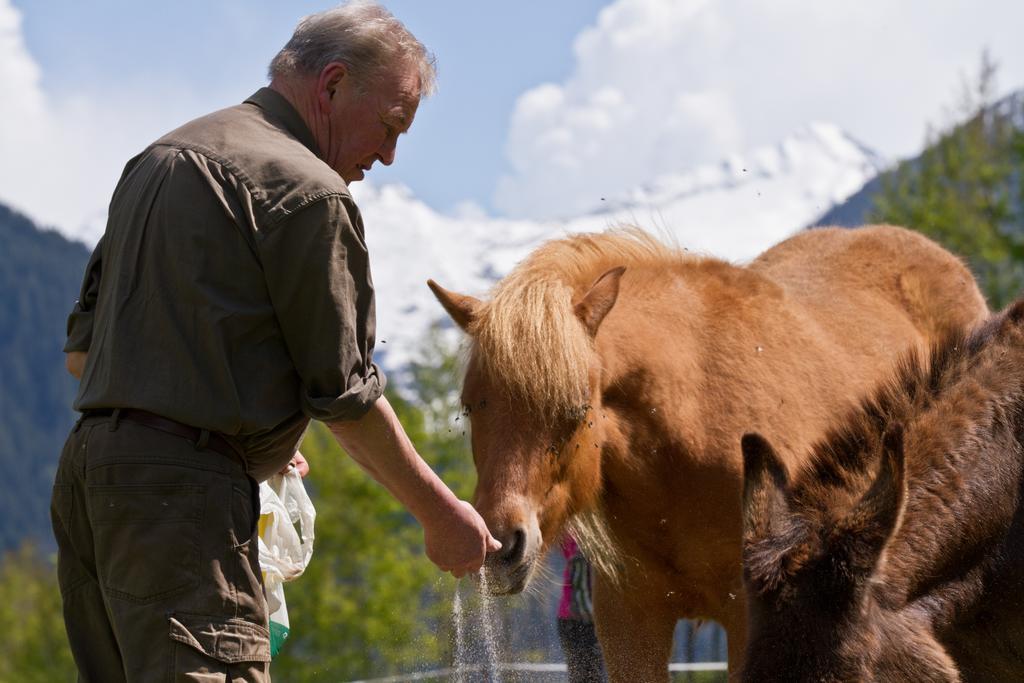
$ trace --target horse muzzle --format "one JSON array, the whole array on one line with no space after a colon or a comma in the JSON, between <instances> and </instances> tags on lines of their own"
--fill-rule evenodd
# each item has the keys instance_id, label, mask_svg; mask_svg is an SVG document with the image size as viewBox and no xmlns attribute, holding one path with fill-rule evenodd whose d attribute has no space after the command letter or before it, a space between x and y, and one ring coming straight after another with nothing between
<instances>
[{"instance_id":1,"label":"horse muzzle","mask_svg":"<svg viewBox=\"0 0 1024 683\"><path fill-rule=\"evenodd\" d=\"M530 524L512 527L492 533L502 544L502 549L488 554L484 565L489 591L493 594L512 594L521 592L529 583L540 557L541 537L535 515L530 515Z\"/></svg>"}]
</instances>

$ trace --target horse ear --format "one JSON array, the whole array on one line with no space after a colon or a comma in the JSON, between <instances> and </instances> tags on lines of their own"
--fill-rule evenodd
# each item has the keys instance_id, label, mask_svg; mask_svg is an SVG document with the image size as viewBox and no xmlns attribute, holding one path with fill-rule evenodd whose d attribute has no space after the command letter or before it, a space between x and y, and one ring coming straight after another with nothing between
<instances>
[{"instance_id":1,"label":"horse ear","mask_svg":"<svg viewBox=\"0 0 1024 683\"><path fill-rule=\"evenodd\" d=\"M1016 300L1008 307L1006 317L1015 324L1019 324L1024 318L1024 295Z\"/></svg>"},{"instance_id":2,"label":"horse ear","mask_svg":"<svg viewBox=\"0 0 1024 683\"><path fill-rule=\"evenodd\" d=\"M788 485L787 475L783 466L770 443L758 433L748 433L741 438L744 470L743 505L744 527L744 539L754 541L762 539L772 535L773 530L778 531L778 521L789 516L790 512L785 492Z\"/></svg>"},{"instance_id":3,"label":"horse ear","mask_svg":"<svg viewBox=\"0 0 1024 683\"><path fill-rule=\"evenodd\" d=\"M770 443L759 434L750 433L743 436L741 441L744 463L743 518L743 559L745 576L751 587L758 594L777 589L804 563L813 549L806 524L791 511L787 492L788 481L784 466Z\"/></svg>"},{"instance_id":4,"label":"horse ear","mask_svg":"<svg viewBox=\"0 0 1024 683\"><path fill-rule=\"evenodd\" d=\"M575 314L581 320L591 336L595 336L600 325L615 304L619 291L620 281L626 267L616 267L602 274L594 283L589 290L575 306Z\"/></svg>"},{"instance_id":5,"label":"horse ear","mask_svg":"<svg viewBox=\"0 0 1024 683\"><path fill-rule=\"evenodd\" d=\"M437 299L456 324L464 331L468 331L469 326L474 322L482 302L471 296L458 294L445 289L431 279L426 282Z\"/></svg>"},{"instance_id":6,"label":"horse ear","mask_svg":"<svg viewBox=\"0 0 1024 683\"><path fill-rule=\"evenodd\" d=\"M904 435L902 426L897 424L887 429L884 435L878 473L870 487L853 508L840 522L834 532L834 537L840 546L838 550L846 559L850 568L862 574L869 574L874 571L883 550L889 539L898 527L907 496L905 474Z\"/></svg>"}]
</instances>

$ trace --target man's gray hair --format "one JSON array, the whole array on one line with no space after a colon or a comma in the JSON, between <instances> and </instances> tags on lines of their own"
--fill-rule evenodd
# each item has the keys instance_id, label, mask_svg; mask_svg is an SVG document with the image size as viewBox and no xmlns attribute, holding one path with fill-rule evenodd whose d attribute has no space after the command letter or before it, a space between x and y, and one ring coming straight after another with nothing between
<instances>
[{"instance_id":1,"label":"man's gray hair","mask_svg":"<svg viewBox=\"0 0 1024 683\"><path fill-rule=\"evenodd\" d=\"M371 80L395 65L407 63L419 70L420 96L425 98L436 90L436 63L434 57L419 40L414 37L404 25L385 8L373 2L357 0L338 7L307 16L300 21L288 43L273 59L269 68L270 79L300 75L311 76L317 75L328 65L336 61L346 65L358 86L365 90Z\"/></svg>"}]
</instances>

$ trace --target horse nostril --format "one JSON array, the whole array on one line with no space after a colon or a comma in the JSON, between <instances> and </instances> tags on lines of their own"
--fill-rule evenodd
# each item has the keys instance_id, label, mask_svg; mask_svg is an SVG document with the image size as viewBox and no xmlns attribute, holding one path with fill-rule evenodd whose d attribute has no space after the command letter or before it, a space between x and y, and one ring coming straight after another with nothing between
<instances>
[{"instance_id":1,"label":"horse nostril","mask_svg":"<svg viewBox=\"0 0 1024 683\"><path fill-rule=\"evenodd\" d=\"M521 528L517 528L504 538L498 540L502 540L502 547L496 554L495 559L504 564L515 565L521 562L525 553L526 543L526 535L525 530Z\"/></svg>"}]
</instances>

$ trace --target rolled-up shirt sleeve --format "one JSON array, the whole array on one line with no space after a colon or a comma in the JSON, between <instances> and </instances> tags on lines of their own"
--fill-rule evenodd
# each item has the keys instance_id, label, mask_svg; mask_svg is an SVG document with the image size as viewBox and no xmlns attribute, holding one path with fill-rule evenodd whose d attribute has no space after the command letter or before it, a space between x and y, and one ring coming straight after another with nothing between
<instances>
[{"instance_id":1,"label":"rolled-up shirt sleeve","mask_svg":"<svg viewBox=\"0 0 1024 683\"><path fill-rule=\"evenodd\" d=\"M357 419L367 412L384 390L385 376L372 359L375 330L375 310L374 293L361 217L350 197L337 194L321 198L301 209L262 236L259 247L270 298L287 347L301 381L300 402L303 412L312 419L323 421Z\"/></svg>"},{"instance_id":2,"label":"rolled-up shirt sleeve","mask_svg":"<svg viewBox=\"0 0 1024 683\"><path fill-rule=\"evenodd\" d=\"M102 256L103 238L97 244L87 264L79 297L68 317L67 324L67 336L63 351L67 353L77 351L87 352L90 347L92 338L94 314L99 291L102 266Z\"/></svg>"}]
</instances>

